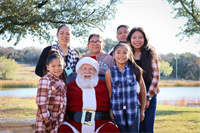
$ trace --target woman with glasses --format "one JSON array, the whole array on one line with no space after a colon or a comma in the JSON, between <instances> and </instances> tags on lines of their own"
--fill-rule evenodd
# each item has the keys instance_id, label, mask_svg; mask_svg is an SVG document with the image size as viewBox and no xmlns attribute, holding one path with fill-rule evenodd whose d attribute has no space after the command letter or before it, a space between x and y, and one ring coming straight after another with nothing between
<instances>
[{"instance_id":1,"label":"woman with glasses","mask_svg":"<svg viewBox=\"0 0 200 133\"><path fill-rule=\"evenodd\" d=\"M99 66L99 74L101 75L105 75L106 70L110 68L115 65L114 59L113 57L109 55L105 52L102 50L104 45L105 45L105 44L102 37L98 34L91 34L88 39L88 43L87 45L90 50L91 51L82 55L82 58L87 57L96 56Z\"/></svg>"}]
</instances>

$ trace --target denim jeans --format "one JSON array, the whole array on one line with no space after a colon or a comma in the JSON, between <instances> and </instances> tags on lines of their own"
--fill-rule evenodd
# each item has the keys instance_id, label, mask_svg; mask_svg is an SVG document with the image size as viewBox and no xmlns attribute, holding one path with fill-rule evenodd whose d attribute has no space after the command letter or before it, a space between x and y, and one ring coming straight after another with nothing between
<instances>
[{"instance_id":1,"label":"denim jeans","mask_svg":"<svg viewBox=\"0 0 200 133\"><path fill-rule=\"evenodd\" d=\"M156 112L157 100L157 95L154 94L154 95L150 102L149 107L145 112L145 116L144 121L143 120L140 124L140 133L147 133L145 132L149 133L153 133L154 132L153 128L154 130L154 124Z\"/></svg>"},{"instance_id":2,"label":"denim jeans","mask_svg":"<svg viewBox=\"0 0 200 133\"><path fill-rule=\"evenodd\" d=\"M124 126L118 123L118 122L115 118L116 123L118 127L121 132L122 133L138 133L139 131L140 116L140 108L138 107L137 111L136 118L132 126L127 126L129 125Z\"/></svg>"}]
</instances>

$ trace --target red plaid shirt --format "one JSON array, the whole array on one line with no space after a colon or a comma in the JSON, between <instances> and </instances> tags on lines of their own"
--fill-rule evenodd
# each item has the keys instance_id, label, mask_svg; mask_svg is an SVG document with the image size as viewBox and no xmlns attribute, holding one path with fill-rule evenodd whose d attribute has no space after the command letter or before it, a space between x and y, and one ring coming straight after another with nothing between
<instances>
[{"instance_id":1,"label":"red plaid shirt","mask_svg":"<svg viewBox=\"0 0 200 133\"><path fill-rule=\"evenodd\" d=\"M46 130L44 129L48 128L51 124L52 127L51 132L57 132L58 129L62 122L63 122L66 109L67 100L66 96L67 90L65 83L64 84L63 80L57 78L49 72L47 74L40 79L37 92L36 103L38 107L36 119L35 128L35 132L46 133Z\"/></svg>"},{"instance_id":2,"label":"red plaid shirt","mask_svg":"<svg viewBox=\"0 0 200 133\"><path fill-rule=\"evenodd\" d=\"M152 79L150 87L148 93L147 91L147 96L148 94L151 98L155 95L153 94L157 94L159 91L158 84L160 79L160 75L158 61L157 56L155 56L155 59L154 57L152 65L153 71L153 79Z\"/></svg>"}]
</instances>

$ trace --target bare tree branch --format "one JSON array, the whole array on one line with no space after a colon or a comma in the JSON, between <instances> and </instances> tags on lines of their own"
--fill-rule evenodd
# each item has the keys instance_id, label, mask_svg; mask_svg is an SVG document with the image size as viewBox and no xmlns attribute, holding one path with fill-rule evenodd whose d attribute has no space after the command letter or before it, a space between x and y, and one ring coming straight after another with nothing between
<instances>
[{"instance_id":1,"label":"bare tree branch","mask_svg":"<svg viewBox=\"0 0 200 133\"><path fill-rule=\"evenodd\" d=\"M182 6L189 15L192 16L196 23L200 26L200 21L198 21L198 19L195 15L195 14L189 11L189 10L185 5L183 1L184 0L180 0L180 2ZM195 7L193 6L192 5L192 10L195 10L193 8ZM193 1L194 0L192 0L192 1Z\"/></svg>"},{"instance_id":2,"label":"bare tree branch","mask_svg":"<svg viewBox=\"0 0 200 133\"><path fill-rule=\"evenodd\" d=\"M48 0L44 0L36 6L33 8L40 8L46 4L46 3L50 1Z\"/></svg>"}]
</instances>

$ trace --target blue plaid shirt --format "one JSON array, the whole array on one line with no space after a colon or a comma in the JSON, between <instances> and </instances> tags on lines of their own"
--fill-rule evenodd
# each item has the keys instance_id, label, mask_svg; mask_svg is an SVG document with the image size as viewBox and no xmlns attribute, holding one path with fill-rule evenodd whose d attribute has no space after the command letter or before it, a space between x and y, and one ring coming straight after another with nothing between
<instances>
[{"instance_id":1,"label":"blue plaid shirt","mask_svg":"<svg viewBox=\"0 0 200 133\"><path fill-rule=\"evenodd\" d=\"M128 62L123 70L123 72L120 71L116 65L116 64L111 68L110 69L112 85L112 95L110 101L112 110L115 117L116 118L115 121L118 121L120 124L125 126L126 125L130 126L134 123L136 116L137 112L137 108L139 105L139 100L137 94L137 83L136 77L134 73L131 74L129 64L128 66ZM127 123L126 122L125 117L124 119L123 109L124 105L126 107Z\"/></svg>"}]
</instances>

